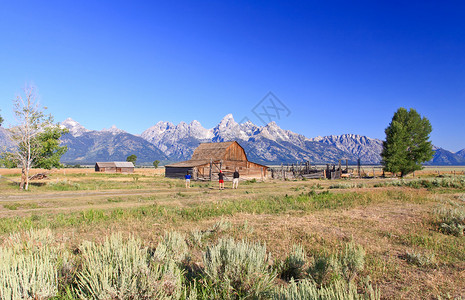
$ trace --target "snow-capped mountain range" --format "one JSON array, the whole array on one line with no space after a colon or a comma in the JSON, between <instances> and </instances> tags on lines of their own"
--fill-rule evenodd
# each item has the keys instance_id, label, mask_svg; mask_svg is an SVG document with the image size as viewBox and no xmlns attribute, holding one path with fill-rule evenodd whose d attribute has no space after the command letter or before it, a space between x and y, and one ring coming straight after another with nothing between
<instances>
[{"instance_id":1,"label":"snow-capped mountain range","mask_svg":"<svg viewBox=\"0 0 465 300\"><path fill-rule=\"evenodd\" d=\"M231 114L227 114L215 128L206 129L196 119L189 124L182 122L177 125L162 120L146 130L139 136L133 135L113 126L109 129L98 131L89 130L70 118L60 124L71 131L62 138L63 143L68 145L69 150L62 158L62 162L73 163L93 163L98 160L104 161L113 160L124 160L129 154L136 154L138 158L138 163L150 163L155 160L166 161L177 161L188 160L197 146L204 142L218 142L236 140L243 146L250 160L263 163L299 162L308 160L313 163L325 163L336 162L340 159L348 159L351 163L355 163L359 157L364 164L379 164L382 147L382 140L354 134L309 138L289 130L283 130L274 121L264 126L257 126L249 121L242 124L237 123ZM431 164L465 164L465 149L456 154L439 148Z\"/></svg>"}]
</instances>

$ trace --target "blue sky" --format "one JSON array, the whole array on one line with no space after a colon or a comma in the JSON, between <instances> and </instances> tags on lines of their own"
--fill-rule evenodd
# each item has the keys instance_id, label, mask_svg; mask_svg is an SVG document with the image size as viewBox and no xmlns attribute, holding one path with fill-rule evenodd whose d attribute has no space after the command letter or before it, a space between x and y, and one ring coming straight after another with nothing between
<instances>
[{"instance_id":1,"label":"blue sky","mask_svg":"<svg viewBox=\"0 0 465 300\"><path fill-rule=\"evenodd\" d=\"M41 101L58 122L70 117L90 129L102 129L114 125L136 135L161 120L174 122L199 120L205 128L213 128L227 113L232 113L237 121L248 118L257 125L264 125L252 111L254 107L271 106L265 95L272 92L291 114L281 112L279 117L265 118L262 114L263 121L275 120L281 127L309 136L354 133L382 139L393 114L399 107L414 108L429 119L433 127L431 138L434 144L452 151L465 148L465 4L461 1L181 1L22 1L3 1L0 11L0 113L6 120L4 126L14 122L12 115L12 100L27 82L37 86Z\"/></svg>"}]
</instances>

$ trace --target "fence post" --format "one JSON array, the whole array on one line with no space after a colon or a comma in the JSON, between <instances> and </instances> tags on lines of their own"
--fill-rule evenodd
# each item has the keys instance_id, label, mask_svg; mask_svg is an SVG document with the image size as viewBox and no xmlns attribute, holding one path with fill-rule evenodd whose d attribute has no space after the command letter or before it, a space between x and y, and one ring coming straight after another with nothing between
<instances>
[{"instance_id":1,"label":"fence post","mask_svg":"<svg viewBox=\"0 0 465 300\"><path fill-rule=\"evenodd\" d=\"M210 165L209 176L211 182L212 180L212 167L213 163L212 162L212 158L210 161Z\"/></svg>"}]
</instances>

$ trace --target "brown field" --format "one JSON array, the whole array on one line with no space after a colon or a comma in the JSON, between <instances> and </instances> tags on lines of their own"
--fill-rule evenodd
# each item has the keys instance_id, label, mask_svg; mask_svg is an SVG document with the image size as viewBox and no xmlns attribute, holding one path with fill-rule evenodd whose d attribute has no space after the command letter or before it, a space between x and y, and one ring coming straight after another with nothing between
<instances>
[{"instance_id":1,"label":"brown field","mask_svg":"<svg viewBox=\"0 0 465 300\"><path fill-rule=\"evenodd\" d=\"M366 250L365 275L369 275L374 285L379 288L383 299L451 299L465 295L465 236L446 235L438 229L436 211L443 207L456 207L465 211L465 186L410 187L389 185L396 180L389 178L363 179L275 181L257 182L241 182L238 190L232 190L230 181L224 191L219 191L215 182L193 182L191 189L186 189L182 180L166 179L163 175L164 169L136 169L135 174L99 174L90 169L33 170L32 174L46 171L50 178L32 182L29 191L20 192L13 182L19 182L19 170L0 169L0 213L0 242L11 233L32 227L39 228L49 227L71 250L84 240L99 240L113 232L131 233L141 238L148 244L157 242L166 230L190 233L194 229L205 230L220 220L229 221L233 227L221 234L265 243L274 258L283 258L294 244L302 244L309 257L321 253L332 253L351 240ZM463 174L465 167L429 167L408 177L407 182L422 177L431 180L440 173L438 180L465 181ZM311 207L308 203L299 204L299 198L311 193L318 194L329 190L328 201ZM434 258L434 263L426 266L415 265L406 260L406 254L411 252ZM279 199L295 199L284 202ZM364 168L371 173L373 168Z\"/></svg>"}]
</instances>

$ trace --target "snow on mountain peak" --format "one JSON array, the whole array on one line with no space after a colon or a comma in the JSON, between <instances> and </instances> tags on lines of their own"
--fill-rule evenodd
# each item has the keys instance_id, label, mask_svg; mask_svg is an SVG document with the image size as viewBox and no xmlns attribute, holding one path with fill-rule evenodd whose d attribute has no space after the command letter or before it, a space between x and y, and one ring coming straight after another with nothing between
<instances>
[{"instance_id":1,"label":"snow on mountain peak","mask_svg":"<svg viewBox=\"0 0 465 300\"><path fill-rule=\"evenodd\" d=\"M67 118L65 121L61 122L61 126L66 128L70 130L68 131L74 136L79 136L86 132L87 132L91 131L89 130L84 127L79 123L75 121L71 118Z\"/></svg>"},{"instance_id":2,"label":"snow on mountain peak","mask_svg":"<svg viewBox=\"0 0 465 300\"><path fill-rule=\"evenodd\" d=\"M110 128L106 129L102 129L102 131L106 132L110 132L114 134L123 133L125 133L125 131L116 127L116 125L112 125Z\"/></svg>"},{"instance_id":3,"label":"snow on mountain peak","mask_svg":"<svg viewBox=\"0 0 465 300\"><path fill-rule=\"evenodd\" d=\"M229 113L231 114L226 114L228 115L224 116L222 120L233 120L234 122L234 119L233 114Z\"/></svg>"},{"instance_id":4,"label":"snow on mountain peak","mask_svg":"<svg viewBox=\"0 0 465 300\"><path fill-rule=\"evenodd\" d=\"M227 114L220 122L218 125L220 127L232 127L238 125L235 121L232 114Z\"/></svg>"}]
</instances>

